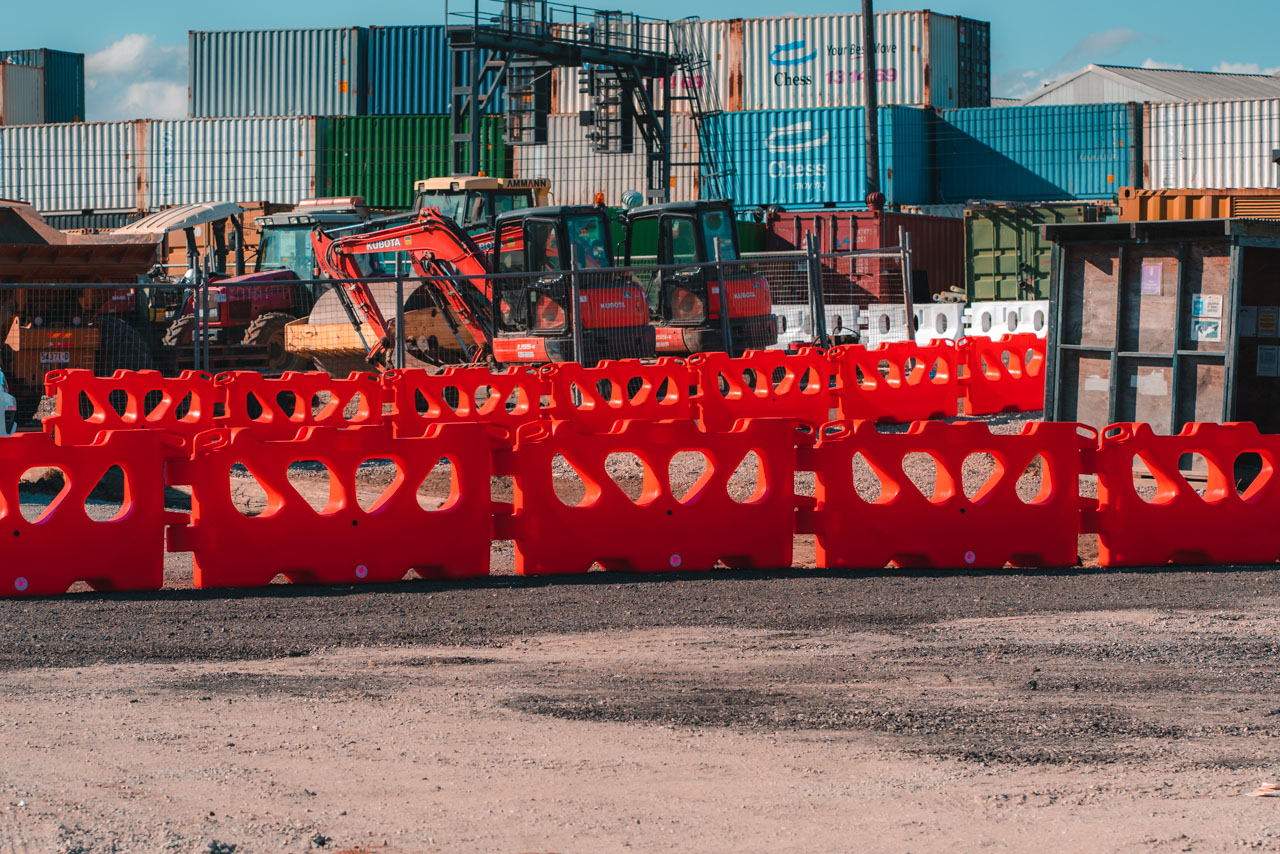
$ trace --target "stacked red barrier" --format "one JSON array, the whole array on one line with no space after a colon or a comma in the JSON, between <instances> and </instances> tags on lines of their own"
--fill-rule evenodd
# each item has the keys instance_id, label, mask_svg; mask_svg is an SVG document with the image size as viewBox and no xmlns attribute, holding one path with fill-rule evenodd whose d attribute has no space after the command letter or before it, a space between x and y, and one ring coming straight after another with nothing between
<instances>
[{"instance_id":1,"label":"stacked red barrier","mask_svg":"<svg viewBox=\"0 0 1280 854\"><path fill-rule=\"evenodd\" d=\"M833 351L833 357L840 367L840 418L903 422L939 417L954 417L957 413L961 374L959 353L953 341L940 340L926 346L907 341L881 344L870 348L854 345L841 346Z\"/></svg>"},{"instance_id":2,"label":"stacked red barrier","mask_svg":"<svg viewBox=\"0 0 1280 854\"><path fill-rule=\"evenodd\" d=\"M1043 408L1045 391L1046 341L1032 333L1005 335L998 342L985 338L965 338L960 343L964 372L961 379L965 415L984 415L1012 411L1035 411Z\"/></svg>"}]
</instances>

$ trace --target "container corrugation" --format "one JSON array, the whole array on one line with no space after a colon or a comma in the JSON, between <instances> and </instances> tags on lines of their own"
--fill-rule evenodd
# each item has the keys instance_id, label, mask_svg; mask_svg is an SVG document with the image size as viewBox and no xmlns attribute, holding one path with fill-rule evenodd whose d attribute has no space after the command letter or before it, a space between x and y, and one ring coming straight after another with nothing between
<instances>
[{"instance_id":1,"label":"container corrugation","mask_svg":"<svg viewBox=\"0 0 1280 854\"><path fill-rule=\"evenodd\" d=\"M899 228L911 236L913 283L919 292L939 293L963 284L963 264L964 224L961 219L894 212L865 211L819 211L799 212L785 211L770 215L766 222L765 251L804 251L806 233L816 233L822 251L839 252L897 247L899 243Z\"/></svg>"},{"instance_id":2,"label":"container corrugation","mask_svg":"<svg viewBox=\"0 0 1280 854\"><path fill-rule=\"evenodd\" d=\"M140 172L142 165L140 134L145 122L110 122L105 123L52 124L0 127L0 198L27 201L41 212L77 212L85 210L133 210L146 208L146 202L140 195Z\"/></svg>"},{"instance_id":3,"label":"container corrugation","mask_svg":"<svg viewBox=\"0 0 1280 854\"><path fill-rule=\"evenodd\" d=\"M1280 148L1280 99L1235 101L1146 104L1144 115L1144 186L1151 189L1212 188L1265 188L1280 186L1280 166L1272 161L1273 151Z\"/></svg>"},{"instance_id":4,"label":"container corrugation","mask_svg":"<svg viewBox=\"0 0 1280 854\"><path fill-rule=\"evenodd\" d=\"M158 120L146 122L145 192L146 208L199 202L255 199L288 205L316 195L317 149L317 119L285 117L281 118L241 118L190 120Z\"/></svg>"},{"instance_id":5,"label":"container corrugation","mask_svg":"<svg viewBox=\"0 0 1280 854\"><path fill-rule=\"evenodd\" d=\"M1120 191L1120 222L1239 218L1280 218L1280 189L1214 189L1148 190L1126 187Z\"/></svg>"},{"instance_id":6,"label":"container corrugation","mask_svg":"<svg viewBox=\"0 0 1280 854\"><path fill-rule=\"evenodd\" d=\"M854 106L863 104L861 79L862 57L861 16L848 14L750 19L743 22L743 108L749 110L789 109ZM877 43L877 94L880 105L955 106L958 66L955 19L922 12L886 12L875 15L875 35ZM952 47L935 60L929 33L940 30L950 33Z\"/></svg>"},{"instance_id":7,"label":"container corrugation","mask_svg":"<svg viewBox=\"0 0 1280 854\"><path fill-rule=\"evenodd\" d=\"M690 87L708 92L713 91L721 109L740 109L740 74L742 47L742 29L740 20L705 20L697 22L709 68L687 77L678 73L672 76L669 85L673 96L687 95ZM552 103L554 113L571 114L592 109L592 98L579 92L579 66L556 68L552 74ZM656 109L665 107L662 80L646 81ZM690 101L677 96L671 100L671 114L687 115L691 113ZM645 22L645 38L654 39L659 35L659 28L666 27L666 22ZM706 77L713 78L714 90L706 86ZM738 69L738 81L732 81L733 69Z\"/></svg>"},{"instance_id":8,"label":"container corrugation","mask_svg":"<svg viewBox=\"0 0 1280 854\"><path fill-rule=\"evenodd\" d=\"M1100 104L978 108L942 111L935 132L935 159L939 204L980 199L1011 201L1035 201L1113 199L1121 186L1135 186L1140 176L1141 108L1135 104Z\"/></svg>"},{"instance_id":9,"label":"container corrugation","mask_svg":"<svg viewBox=\"0 0 1280 854\"><path fill-rule=\"evenodd\" d=\"M368 58L366 80L368 92L366 113L370 115L412 115L445 114L450 110L452 65L446 28L442 25L370 27L368 31ZM485 111L490 114L501 114L503 107L500 86L495 97L489 101ZM494 76L492 72L481 84L486 92Z\"/></svg>"},{"instance_id":10,"label":"container corrugation","mask_svg":"<svg viewBox=\"0 0 1280 854\"><path fill-rule=\"evenodd\" d=\"M648 183L646 157L637 132L637 152L629 154L603 154L594 152L585 137L586 129L579 126L577 116L553 115L548 118L548 145L513 146L513 177L550 179L553 204L592 204L597 193L603 193L607 205L619 205L623 194L630 189L644 194ZM677 116L671 118L671 138L674 161L697 161L698 143L692 120L687 117ZM699 176L697 167L684 166L672 168L673 184L670 197L672 201L696 200L699 196Z\"/></svg>"},{"instance_id":11,"label":"container corrugation","mask_svg":"<svg viewBox=\"0 0 1280 854\"><path fill-rule=\"evenodd\" d=\"M321 185L317 192L323 196L362 196L369 206L384 208L406 208L412 205L415 180L450 175L450 117L441 115L429 116L382 116L336 117L321 121L322 132L320 141ZM482 169L487 176L508 177L508 157L500 117L485 117L482 121Z\"/></svg>"},{"instance_id":12,"label":"container corrugation","mask_svg":"<svg viewBox=\"0 0 1280 854\"><path fill-rule=\"evenodd\" d=\"M367 91L365 82L368 30L358 27L343 28L189 32L189 115L193 117L256 117L342 115L358 115L364 113Z\"/></svg>"},{"instance_id":13,"label":"container corrugation","mask_svg":"<svg viewBox=\"0 0 1280 854\"><path fill-rule=\"evenodd\" d=\"M45 101L44 121L49 123L80 122L86 120L84 54L48 49L29 49L25 50L0 51L0 61L14 64L39 67L45 71L44 92Z\"/></svg>"},{"instance_id":14,"label":"container corrugation","mask_svg":"<svg viewBox=\"0 0 1280 854\"><path fill-rule=\"evenodd\" d=\"M865 166L864 109L854 107L812 110L787 110L728 113L716 120L725 122L725 133L731 144L740 190L740 206L769 205L851 208L865 208ZM907 107L886 107L878 111L881 146L881 189L890 205L931 203L928 130L929 114L925 110Z\"/></svg>"},{"instance_id":15,"label":"container corrugation","mask_svg":"<svg viewBox=\"0 0 1280 854\"><path fill-rule=\"evenodd\" d=\"M52 214L43 216L50 226L60 230L73 231L81 230L102 231L120 228L146 215L144 212L132 211L98 213L94 212L71 214Z\"/></svg>"},{"instance_id":16,"label":"container corrugation","mask_svg":"<svg viewBox=\"0 0 1280 854\"><path fill-rule=\"evenodd\" d=\"M44 70L37 67L0 63L0 125L43 124L45 111L44 90Z\"/></svg>"}]
</instances>

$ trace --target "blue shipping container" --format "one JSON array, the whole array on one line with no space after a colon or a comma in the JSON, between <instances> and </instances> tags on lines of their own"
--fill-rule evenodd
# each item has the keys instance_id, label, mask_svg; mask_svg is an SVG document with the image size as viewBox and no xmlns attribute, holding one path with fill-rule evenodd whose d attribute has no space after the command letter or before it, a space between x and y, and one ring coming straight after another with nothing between
<instances>
[{"instance_id":1,"label":"blue shipping container","mask_svg":"<svg viewBox=\"0 0 1280 854\"><path fill-rule=\"evenodd\" d=\"M865 208L865 166L864 111L862 107L734 112L721 115L732 152L740 189L738 204L742 206L781 205L789 208L831 206L849 209ZM881 189L889 204L926 204L932 201L929 169L928 110L910 107L886 107L879 110Z\"/></svg>"},{"instance_id":2,"label":"blue shipping container","mask_svg":"<svg viewBox=\"0 0 1280 854\"><path fill-rule=\"evenodd\" d=\"M33 49L29 50L0 51L0 62L44 68L45 102L45 123L81 122L85 120L84 55L51 49Z\"/></svg>"},{"instance_id":3,"label":"blue shipping container","mask_svg":"<svg viewBox=\"0 0 1280 854\"><path fill-rule=\"evenodd\" d=\"M1021 106L942 110L935 134L935 165L938 175L938 203L952 203L980 199L998 201L1039 201L1113 199L1121 186L1141 186L1141 105L1129 103L1112 104Z\"/></svg>"},{"instance_id":4,"label":"blue shipping container","mask_svg":"<svg viewBox=\"0 0 1280 854\"><path fill-rule=\"evenodd\" d=\"M443 25L369 27L368 64L366 78L368 104L366 113L370 115L403 115L448 114L450 110L450 81L452 66L446 29ZM503 111L500 86L484 112L497 115ZM482 82L482 91L488 91L498 75L490 72Z\"/></svg>"}]
</instances>

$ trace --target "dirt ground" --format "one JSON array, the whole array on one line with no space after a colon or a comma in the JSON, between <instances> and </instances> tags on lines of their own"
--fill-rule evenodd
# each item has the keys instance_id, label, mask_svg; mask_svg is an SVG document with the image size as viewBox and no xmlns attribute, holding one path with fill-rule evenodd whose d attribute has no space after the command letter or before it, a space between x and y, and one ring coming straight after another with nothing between
<instances>
[{"instance_id":1,"label":"dirt ground","mask_svg":"<svg viewBox=\"0 0 1280 854\"><path fill-rule=\"evenodd\" d=\"M347 852L878 851L1226 851L1280 848L1280 800L1245 797L1263 781L1280 780L1279 570L1270 567L1111 572L1093 567L1092 538L1082 539L1083 567L1041 572L830 572L813 568L813 538L800 537L795 568L775 571L514 577L511 543L494 544L494 577L464 582L407 581L375 587L276 585L260 590L192 591L188 555L167 556L167 591L150 594L75 593L45 600L0 600L0 853L343 851ZM305 499L322 505L328 496L323 470L303 464L291 480ZM372 463L360 476L361 504L370 503L393 481L394 468ZM639 462L619 457L608 470L624 491L639 488ZM447 495L447 467L418 488L422 502L437 505ZM698 478L699 461L682 459L671 471L678 491ZM991 472L988 459L967 463L963 488L975 490ZM262 506L251 477L235 474L246 514ZM932 488L929 460L911 460L907 472L923 491ZM749 462L730 485L731 494L750 495L756 476ZM37 516L53 496L24 493L23 513ZM561 498L577 500L573 472L560 466ZM1039 489L1034 466L1018 485L1027 498ZM1015 432L1022 420L1004 417L992 429ZM510 500L510 484L495 479L494 498ZM90 513L108 518L117 507L104 499ZM812 476L801 475L796 492L812 495ZM854 469L860 491L870 472Z\"/></svg>"}]
</instances>

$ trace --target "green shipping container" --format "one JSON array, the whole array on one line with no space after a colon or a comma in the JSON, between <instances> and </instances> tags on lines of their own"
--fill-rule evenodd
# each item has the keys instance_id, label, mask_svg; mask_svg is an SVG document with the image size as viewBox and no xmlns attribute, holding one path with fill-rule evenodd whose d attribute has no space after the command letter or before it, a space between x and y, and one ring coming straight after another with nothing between
<instances>
[{"instance_id":1,"label":"green shipping container","mask_svg":"<svg viewBox=\"0 0 1280 854\"><path fill-rule=\"evenodd\" d=\"M1049 224L1116 221L1119 211L1115 205L1081 204L1009 204L979 205L966 210L964 217L966 299L970 301L1049 299L1052 245L1041 236L1040 226Z\"/></svg>"},{"instance_id":2,"label":"green shipping container","mask_svg":"<svg viewBox=\"0 0 1280 854\"><path fill-rule=\"evenodd\" d=\"M415 182L422 179L450 175L450 117L439 115L421 116L368 116L334 117L322 120L318 129L320 153L319 195L336 197L361 196L369 206L377 208L407 208L412 206ZM510 156L503 137L502 117L482 118L482 148L480 170L492 177L510 177Z\"/></svg>"}]
</instances>

